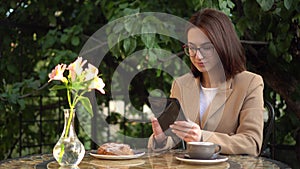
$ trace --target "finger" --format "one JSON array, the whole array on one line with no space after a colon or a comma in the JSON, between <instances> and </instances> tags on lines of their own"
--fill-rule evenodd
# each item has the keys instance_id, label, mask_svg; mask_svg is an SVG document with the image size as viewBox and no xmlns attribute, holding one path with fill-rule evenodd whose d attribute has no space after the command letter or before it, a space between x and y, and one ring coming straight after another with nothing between
<instances>
[{"instance_id":1,"label":"finger","mask_svg":"<svg viewBox=\"0 0 300 169\"><path fill-rule=\"evenodd\" d=\"M173 124L175 125L170 125L170 128L174 130L181 131L185 133L186 133L191 129L189 128L177 125Z\"/></svg>"},{"instance_id":2,"label":"finger","mask_svg":"<svg viewBox=\"0 0 300 169\"><path fill-rule=\"evenodd\" d=\"M197 134L193 134L180 131L176 130L172 130L172 132L173 132L180 138L187 142L194 141L199 141L200 139L198 135ZM194 131L193 133L195 133Z\"/></svg>"},{"instance_id":3,"label":"finger","mask_svg":"<svg viewBox=\"0 0 300 169\"><path fill-rule=\"evenodd\" d=\"M172 132L176 134L179 137L185 141L199 141L201 137L201 131L200 127L196 124L194 122L194 125L189 128L185 128L179 127L175 125L172 126Z\"/></svg>"},{"instance_id":4,"label":"finger","mask_svg":"<svg viewBox=\"0 0 300 169\"><path fill-rule=\"evenodd\" d=\"M182 126L187 128L191 128L195 125L196 125L194 122L190 121L175 121L174 124Z\"/></svg>"},{"instance_id":5,"label":"finger","mask_svg":"<svg viewBox=\"0 0 300 169\"><path fill-rule=\"evenodd\" d=\"M172 130L174 133L178 133L179 135L184 137L188 135L197 135L198 131L199 130L195 127L191 128L177 128L173 127Z\"/></svg>"},{"instance_id":6,"label":"finger","mask_svg":"<svg viewBox=\"0 0 300 169\"><path fill-rule=\"evenodd\" d=\"M151 118L152 126L152 128L154 135L159 135L163 133L162 129L157 119L155 118Z\"/></svg>"},{"instance_id":7,"label":"finger","mask_svg":"<svg viewBox=\"0 0 300 169\"><path fill-rule=\"evenodd\" d=\"M181 130L172 129L172 132L175 134L180 138L184 140L185 137L188 137L187 134L188 136L188 133Z\"/></svg>"},{"instance_id":8,"label":"finger","mask_svg":"<svg viewBox=\"0 0 300 169\"><path fill-rule=\"evenodd\" d=\"M152 126L152 128L155 140L158 142L161 142L166 139L166 136L162 130L162 129L157 119L155 118L151 118Z\"/></svg>"},{"instance_id":9,"label":"finger","mask_svg":"<svg viewBox=\"0 0 300 169\"><path fill-rule=\"evenodd\" d=\"M153 117L151 117L151 122L156 121L157 121L157 118Z\"/></svg>"},{"instance_id":10,"label":"finger","mask_svg":"<svg viewBox=\"0 0 300 169\"><path fill-rule=\"evenodd\" d=\"M170 128L177 130L180 130L184 132L188 132L189 130L197 128L198 125L197 124L183 121L178 121L176 122L172 125L170 125Z\"/></svg>"}]
</instances>

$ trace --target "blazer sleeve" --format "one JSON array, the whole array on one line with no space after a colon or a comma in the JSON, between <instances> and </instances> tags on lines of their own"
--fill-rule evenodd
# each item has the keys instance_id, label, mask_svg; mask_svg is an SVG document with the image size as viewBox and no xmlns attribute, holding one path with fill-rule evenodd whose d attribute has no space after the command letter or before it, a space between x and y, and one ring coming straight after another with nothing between
<instances>
[{"instance_id":1,"label":"blazer sleeve","mask_svg":"<svg viewBox=\"0 0 300 169\"><path fill-rule=\"evenodd\" d=\"M247 88L244 99L239 103L236 104L241 104L241 109L239 113L239 120L236 132L230 133L230 134L211 131L203 131L202 135L203 141L208 141L220 144L222 147L222 153L227 154L244 154L255 155L255 156L259 155L262 144L263 132L263 114L264 110L263 97L263 87L264 85L261 76L255 75L251 80ZM230 121L227 122L230 123Z\"/></svg>"}]
</instances>

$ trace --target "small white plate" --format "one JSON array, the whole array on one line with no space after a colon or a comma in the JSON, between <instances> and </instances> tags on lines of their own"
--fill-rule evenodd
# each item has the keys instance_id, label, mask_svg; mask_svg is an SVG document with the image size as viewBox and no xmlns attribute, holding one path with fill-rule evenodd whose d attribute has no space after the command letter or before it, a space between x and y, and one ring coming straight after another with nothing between
<instances>
[{"instance_id":1,"label":"small white plate","mask_svg":"<svg viewBox=\"0 0 300 169\"><path fill-rule=\"evenodd\" d=\"M133 155L102 155L98 154L90 153L90 155L96 158L102 159L117 160L133 159L138 158L144 155L146 153L144 152L140 152L138 153L137 153Z\"/></svg>"},{"instance_id":2,"label":"small white plate","mask_svg":"<svg viewBox=\"0 0 300 169\"><path fill-rule=\"evenodd\" d=\"M142 165L145 163L145 160L141 159L137 159L123 160L117 160L119 161L113 160L105 160L93 159L89 161L88 160L88 164L94 166L98 169L99 167L104 168L112 168L116 169L127 168ZM81 165L78 166L81 167Z\"/></svg>"},{"instance_id":3,"label":"small white plate","mask_svg":"<svg viewBox=\"0 0 300 169\"><path fill-rule=\"evenodd\" d=\"M217 158L213 159L206 159L208 160L198 159L186 158L176 157L177 160L193 164L206 164L206 165L210 164L214 164L224 162L228 160L228 157L222 156L218 156Z\"/></svg>"}]
</instances>

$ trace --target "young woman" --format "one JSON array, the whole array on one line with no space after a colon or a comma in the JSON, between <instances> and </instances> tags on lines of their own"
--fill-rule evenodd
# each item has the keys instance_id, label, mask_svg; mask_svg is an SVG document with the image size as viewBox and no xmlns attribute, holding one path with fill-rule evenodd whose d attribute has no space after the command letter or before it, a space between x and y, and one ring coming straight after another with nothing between
<instances>
[{"instance_id":1,"label":"young woman","mask_svg":"<svg viewBox=\"0 0 300 169\"><path fill-rule=\"evenodd\" d=\"M229 18L223 12L213 9L203 9L193 15L190 19L191 25L187 30L187 43L184 47L185 52L190 58L192 64L191 69L192 73L186 74L178 78L172 83L171 96L178 99L186 116L190 121L177 121L169 127L178 137L186 142L197 141L206 141L222 145L222 154L240 154L259 155L262 143L263 133L263 113L264 109L263 96L263 81L262 77L246 70L246 62L244 50ZM169 136L164 134L156 118L152 118L152 124L153 134L149 140L148 147L154 150L160 150L171 149L176 145L176 141Z\"/></svg>"}]
</instances>

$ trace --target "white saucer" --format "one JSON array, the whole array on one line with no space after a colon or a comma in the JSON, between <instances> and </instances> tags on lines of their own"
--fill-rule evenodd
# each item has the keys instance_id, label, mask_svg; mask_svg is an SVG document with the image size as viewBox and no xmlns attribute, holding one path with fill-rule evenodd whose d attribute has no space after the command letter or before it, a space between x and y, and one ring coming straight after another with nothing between
<instances>
[{"instance_id":1,"label":"white saucer","mask_svg":"<svg viewBox=\"0 0 300 169\"><path fill-rule=\"evenodd\" d=\"M176 157L177 160L193 164L214 164L224 162L228 160L228 157L218 155L216 158L212 159L195 159L183 157L184 158L178 157Z\"/></svg>"},{"instance_id":2,"label":"white saucer","mask_svg":"<svg viewBox=\"0 0 300 169\"><path fill-rule=\"evenodd\" d=\"M145 163L145 160L141 159L137 159L123 160L118 160L117 162L114 160L105 160L93 159L88 162L89 165L96 166L97 169L98 167L105 168L112 168L116 169L123 168L127 168L142 165ZM80 165L79 167L81 167Z\"/></svg>"},{"instance_id":3,"label":"white saucer","mask_svg":"<svg viewBox=\"0 0 300 169\"><path fill-rule=\"evenodd\" d=\"M96 158L102 159L117 160L133 159L143 156L146 153L144 152L141 152L137 153L133 155L103 155L92 153L90 153L90 155Z\"/></svg>"}]
</instances>

